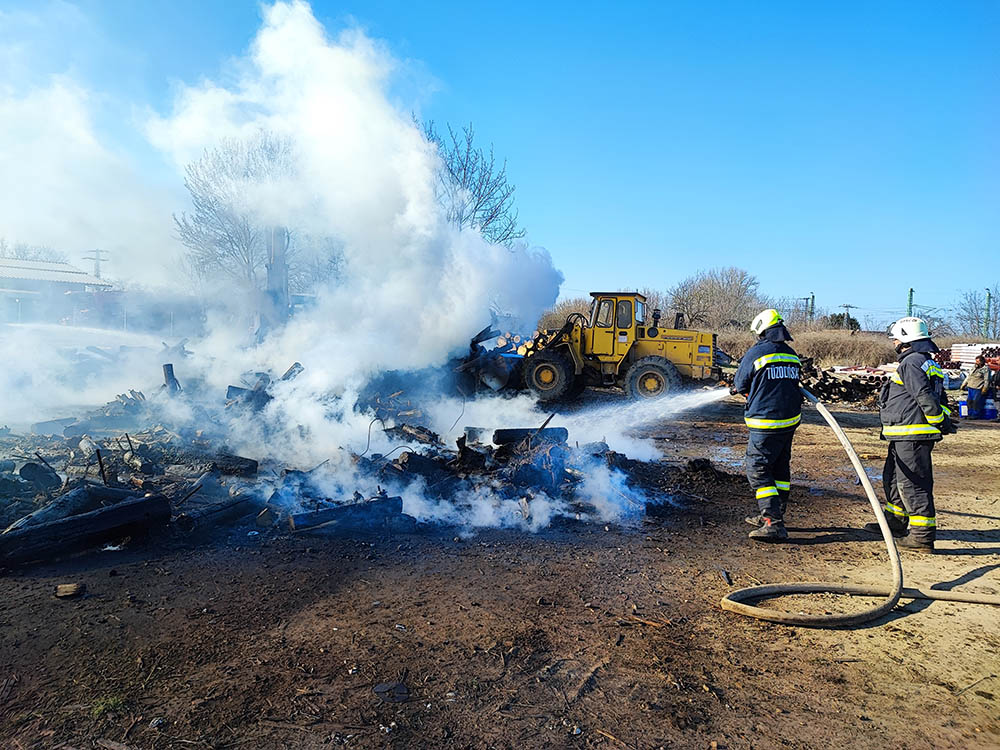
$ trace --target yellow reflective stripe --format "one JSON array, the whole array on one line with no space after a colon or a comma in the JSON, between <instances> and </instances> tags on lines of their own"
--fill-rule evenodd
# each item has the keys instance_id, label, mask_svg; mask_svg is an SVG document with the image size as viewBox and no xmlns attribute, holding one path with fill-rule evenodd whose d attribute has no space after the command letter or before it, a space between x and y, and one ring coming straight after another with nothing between
<instances>
[{"instance_id":1,"label":"yellow reflective stripe","mask_svg":"<svg viewBox=\"0 0 1000 750\"><path fill-rule=\"evenodd\" d=\"M903 425L883 426L883 435L888 437L899 436L932 435L940 435L940 430L930 424L913 424L909 425Z\"/></svg>"},{"instance_id":2,"label":"yellow reflective stripe","mask_svg":"<svg viewBox=\"0 0 1000 750\"><path fill-rule=\"evenodd\" d=\"M936 527L936 517L910 516L909 521L911 526L930 527Z\"/></svg>"},{"instance_id":3,"label":"yellow reflective stripe","mask_svg":"<svg viewBox=\"0 0 1000 750\"><path fill-rule=\"evenodd\" d=\"M775 485L778 490L790 490L790 482L776 480Z\"/></svg>"},{"instance_id":4,"label":"yellow reflective stripe","mask_svg":"<svg viewBox=\"0 0 1000 750\"><path fill-rule=\"evenodd\" d=\"M947 406L942 405L941 407L943 412L949 416L953 413L952 412Z\"/></svg>"},{"instance_id":5,"label":"yellow reflective stripe","mask_svg":"<svg viewBox=\"0 0 1000 750\"><path fill-rule=\"evenodd\" d=\"M899 385L904 385L903 381L898 374L894 372L891 376L892 382Z\"/></svg>"},{"instance_id":6,"label":"yellow reflective stripe","mask_svg":"<svg viewBox=\"0 0 1000 750\"><path fill-rule=\"evenodd\" d=\"M906 511L901 507L888 502L886 502L884 508L887 511L891 513L896 516L905 518L907 515Z\"/></svg>"},{"instance_id":7,"label":"yellow reflective stripe","mask_svg":"<svg viewBox=\"0 0 1000 750\"><path fill-rule=\"evenodd\" d=\"M791 363L801 365L800 359L796 355L779 353L762 356L754 361L754 369L758 370L767 365L778 362L785 363Z\"/></svg>"},{"instance_id":8,"label":"yellow reflective stripe","mask_svg":"<svg viewBox=\"0 0 1000 750\"><path fill-rule=\"evenodd\" d=\"M763 487L756 490L756 499L759 499L778 495L778 489L774 486L766 486L768 487Z\"/></svg>"},{"instance_id":9,"label":"yellow reflective stripe","mask_svg":"<svg viewBox=\"0 0 1000 750\"><path fill-rule=\"evenodd\" d=\"M929 360L921 366L929 378L930 377L935 376L944 379L944 374L937 364L930 360Z\"/></svg>"},{"instance_id":10,"label":"yellow reflective stripe","mask_svg":"<svg viewBox=\"0 0 1000 750\"><path fill-rule=\"evenodd\" d=\"M801 419L801 414L791 418L782 420L764 419L745 417L745 422L748 427L759 429L779 429L793 426L799 424Z\"/></svg>"},{"instance_id":11,"label":"yellow reflective stripe","mask_svg":"<svg viewBox=\"0 0 1000 750\"><path fill-rule=\"evenodd\" d=\"M942 413L936 416L926 416L927 421L931 424L939 424L943 422L945 415L942 410Z\"/></svg>"}]
</instances>

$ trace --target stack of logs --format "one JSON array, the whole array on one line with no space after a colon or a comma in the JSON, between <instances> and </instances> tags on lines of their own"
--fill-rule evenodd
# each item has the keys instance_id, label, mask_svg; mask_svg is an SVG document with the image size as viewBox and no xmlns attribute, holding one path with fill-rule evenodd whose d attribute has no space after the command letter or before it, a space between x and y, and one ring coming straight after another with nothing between
<instances>
[{"instance_id":1,"label":"stack of logs","mask_svg":"<svg viewBox=\"0 0 1000 750\"><path fill-rule=\"evenodd\" d=\"M496 345L494 351L499 352L515 353L521 356L525 356L530 352L540 347L541 332L536 330L530 336L517 334L509 331L504 333L497 338Z\"/></svg>"},{"instance_id":2,"label":"stack of logs","mask_svg":"<svg viewBox=\"0 0 1000 750\"><path fill-rule=\"evenodd\" d=\"M804 387L823 401L830 402L863 402L867 405L873 405L880 389L890 376L886 374L860 367L856 372L848 371L836 372L815 367L812 360L808 358L802 358L802 383Z\"/></svg>"},{"instance_id":3,"label":"stack of logs","mask_svg":"<svg viewBox=\"0 0 1000 750\"><path fill-rule=\"evenodd\" d=\"M398 390L387 395L375 394L370 405L376 417L382 420L390 419L397 421L423 417L423 412L413 402L404 390Z\"/></svg>"}]
</instances>

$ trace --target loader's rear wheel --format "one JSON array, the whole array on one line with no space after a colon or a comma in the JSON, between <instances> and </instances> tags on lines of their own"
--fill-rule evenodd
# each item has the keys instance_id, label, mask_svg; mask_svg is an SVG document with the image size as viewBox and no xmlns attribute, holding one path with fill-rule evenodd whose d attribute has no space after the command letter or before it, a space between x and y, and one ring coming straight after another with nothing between
<instances>
[{"instance_id":1,"label":"loader's rear wheel","mask_svg":"<svg viewBox=\"0 0 1000 750\"><path fill-rule=\"evenodd\" d=\"M678 390L682 383L681 377L676 368L670 361L662 357L650 356L637 361L628 369L625 379L625 390L628 396L634 399L651 399L660 398L669 392Z\"/></svg>"},{"instance_id":2,"label":"loader's rear wheel","mask_svg":"<svg viewBox=\"0 0 1000 750\"><path fill-rule=\"evenodd\" d=\"M570 391L576 379L573 366L566 356L558 352L548 351L543 351L526 358L523 362L525 386L534 392L539 400L550 401L565 397Z\"/></svg>"}]
</instances>

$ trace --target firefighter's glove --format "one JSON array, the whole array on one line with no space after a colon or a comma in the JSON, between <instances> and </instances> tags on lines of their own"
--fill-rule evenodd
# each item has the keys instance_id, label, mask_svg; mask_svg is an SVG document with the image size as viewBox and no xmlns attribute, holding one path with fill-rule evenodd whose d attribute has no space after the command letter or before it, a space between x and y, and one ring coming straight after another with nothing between
<instances>
[{"instance_id":1,"label":"firefighter's glove","mask_svg":"<svg viewBox=\"0 0 1000 750\"><path fill-rule=\"evenodd\" d=\"M958 430L958 422L946 416L941 426L941 431L943 435L956 434Z\"/></svg>"},{"instance_id":2,"label":"firefighter's glove","mask_svg":"<svg viewBox=\"0 0 1000 750\"><path fill-rule=\"evenodd\" d=\"M736 386L730 386L729 391L730 395L735 396L736 396L740 395L739 391L734 387Z\"/></svg>"}]
</instances>

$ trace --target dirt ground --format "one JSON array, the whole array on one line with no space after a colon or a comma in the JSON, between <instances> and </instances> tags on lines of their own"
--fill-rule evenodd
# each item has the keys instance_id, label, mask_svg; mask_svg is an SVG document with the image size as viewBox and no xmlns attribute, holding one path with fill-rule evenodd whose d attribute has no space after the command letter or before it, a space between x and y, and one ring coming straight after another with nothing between
<instances>
[{"instance_id":1,"label":"dirt ground","mask_svg":"<svg viewBox=\"0 0 1000 750\"><path fill-rule=\"evenodd\" d=\"M740 466L745 434L733 399L646 432L659 440L667 464L681 466L691 457L706 457L733 475L716 478L665 467L648 480L698 496L681 507L663 506L633 529L563 522L537 535L496 530L460 539L453 530L364 540L267 533L250 537L244 527L209 542L109 551L0 574L0 745L4 748L321 748L770 748L1000 748L1000 611L993 607L925 601L905 602L883 620L847 631L797 629L746 619L718 609L725 591L762 582L820 580L883 583L887 556L879 540L855 529L873 516L842 452L812 409L796 435L789 545L753 546L743 519L752 505ZM906 584L1000 594L1000 424L967 423L935 451L940 555L903 554ZM875 414L838 409L837 413L874 477L880 476L884 445L878 441ZM771 607L858 608L866 601L817 598L810 601L774 600ZM85 598L55 599L56 583L85 582ZM375 685L404 683L399 703L378 697Z\"/></svg>"}]
</instances>

